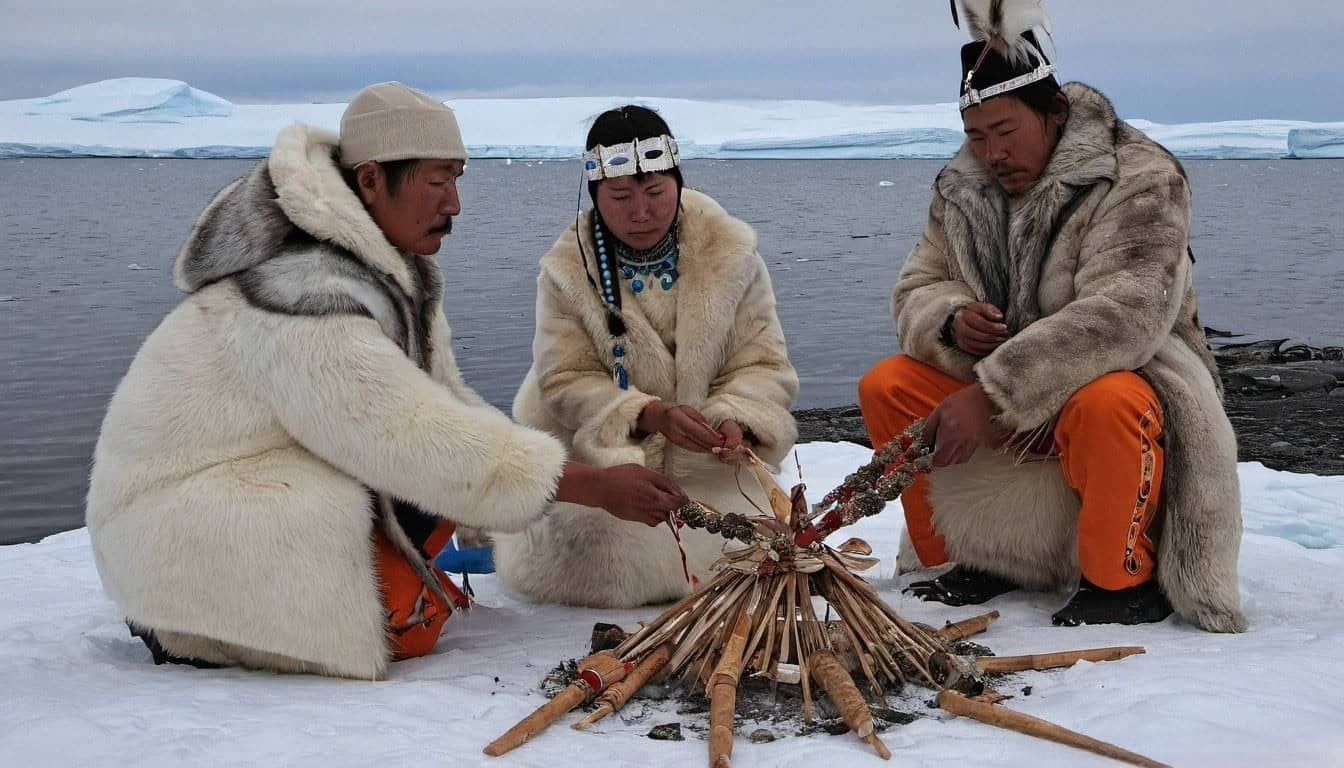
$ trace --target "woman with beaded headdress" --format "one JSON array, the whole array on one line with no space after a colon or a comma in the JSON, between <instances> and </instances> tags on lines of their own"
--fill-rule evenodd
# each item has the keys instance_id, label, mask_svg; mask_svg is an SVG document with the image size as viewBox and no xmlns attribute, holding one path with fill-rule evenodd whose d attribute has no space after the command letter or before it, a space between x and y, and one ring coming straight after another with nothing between
<instances>
[{"instance_id":1,"label":"woman with beaded headdress","mask_svg":"<svg viewBox=\"0 0 1344 768\"><path fill-rule=\"evenodd\" d=\"M769 277L751 226L733 217L708 196L684 187L677 144L663 118L646 107L626 106L599 114L588 134L583 167L594 208L579 215L540 261L533 364L514 402L515 419L561 437L575 459L609 467L633 462L668 474L690 496L726 513L769 509L768 501L747 472L737 482L738 447L747 447L768 464L777 465L793 446L797 430L790 411L798 389L797 375L789 362ZM572 504L556 503L549 514L525 532L496 539L497 570L508 585L535 600L605 607L626 607L671 600L688 593L693 579L703 579L719 556L723 539L703 531L682 530L686 571L673 531L622 522Z\"/></svg>"}]
</instances>

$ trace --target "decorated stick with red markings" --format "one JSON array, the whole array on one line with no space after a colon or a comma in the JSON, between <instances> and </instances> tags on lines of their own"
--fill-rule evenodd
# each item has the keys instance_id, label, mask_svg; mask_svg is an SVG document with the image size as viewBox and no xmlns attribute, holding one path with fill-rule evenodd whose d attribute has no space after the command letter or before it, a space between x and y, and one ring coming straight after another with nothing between
<instances>
[{"instance_id":1,"label":"decorated stick with red markings","mask_svg":"<svg viewBox=\"0 0 1344 768\"><path fill-rule=\"evenodd\" d=\"M585 658L579 664L579 676L577 680L525 718L485 748L484 753L490 756L500 756L523 744L529 738L544 729L572 709L595 696L608 686L624 678L632 665L622 661L610 651L604 651Z\"/></svg>"}]
</instances>

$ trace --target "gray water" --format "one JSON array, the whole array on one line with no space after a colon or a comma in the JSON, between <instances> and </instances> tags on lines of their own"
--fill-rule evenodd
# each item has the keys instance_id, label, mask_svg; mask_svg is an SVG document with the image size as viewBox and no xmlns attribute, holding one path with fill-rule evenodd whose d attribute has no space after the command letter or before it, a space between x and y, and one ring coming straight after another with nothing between
<instances>
[{"instance_id":1,"label":"gray water","mask_svg":"<svg viewBox=\"0 0 1344 768\"><path fill-rule=\"evenodd\" d=\"M104 408L141 341L180 298L171 281L171 261L188 228L213 193L249 168L250 161L100 159L0 160L0 545L80 526L89 462ZM802 377L801 407L851 404L857 378L877 360L897 351L886 302L895 274L923 228L931 182L941 161L694 161L686 163L686 179L757 229L762 253L770 267L791 356ZM1322 345L1344 341L1344 316L1337 310L1344 291L1344 161L1188 161L1195 202L1192 238L1203 322L1260 338L1292 336ZM464 210L438 259L446 275L445 304L465 378L492 402L506 408L529 364L536 262L573 214L579 184L574 163L476 161L460 185Z\"/></svg>"}]
</instances>

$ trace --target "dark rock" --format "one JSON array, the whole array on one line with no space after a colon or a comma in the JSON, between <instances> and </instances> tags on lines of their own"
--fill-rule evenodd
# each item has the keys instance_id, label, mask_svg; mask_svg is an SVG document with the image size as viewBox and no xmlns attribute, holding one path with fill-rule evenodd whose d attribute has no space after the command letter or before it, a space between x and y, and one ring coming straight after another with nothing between
<instances>
[{"instance_id":1,"label":"dark rock","mask_svg":"<svg viewBox=\"0 0 1344 768\"><path fill-rule=\"evenodd\" d=\"M754 731L749 735L749 740L754 743L767 743L775 741L776 737L774 733L768 729L761 728Z\"/></svg>"},{"instance_id":2,"label":"dark rock","mask_svg":"<svg viewBox=\"0 0 1344 768\"><path fill-rule=\"evenodd\" d=\"M590 641L591 649L594 653L615 648L629 636L627 632L617 625L599 622L594 624Z\"/></svg>"},{"instance_id":3,"label":"dark rock","mask_svg":"<svg viewBox=\"0 0 1344 768\"><path fill-rule=\"evenodd\" d=\"M1022 696L1030 696L1033 690L1032 686L1025 686L1022 690Z\"/></svg>"},{"instance_id":4,"label":"dark rock","mask_svg":"<svg viewBox=\"0 0 1344 768\"><path fill-rule=\"evenodd\" d=\"M648 732L647 737L654 740L679 741L684 740L680 722L656 725Z\"/></svg>"},{"instance_id":5,"label":"dark rock","mask_svg":"<svg viewBox=\"0 0 1344 768\"><path fill-rule=\"evenodd\" d=\"M818 724L824 731L831 735L842 735L850 731L850 727L845 723L843 719L838 718L821 722Z\"/></svg>"},{"instance_id":6,"label":"dark rock","mask_svg":"<svg viewBox=\"0 0 1344 768\"><path fill-rule=\"evenodd\" d=\"M1319 390L1327 391L1336 385L1336 377L1330 373L1301 366L1283 365L1249 365L1234 368L1221 372L1226 388L1230 390L1234 389L1242 393L1295 394Z\"/></svg>"},{"instance_id":7,"label":"dark rock","mask_svg":"<svg viewBox=\"0 0 1344 768\"><path fill-rule=\"evenodd\" d=\"M886 707L869 707L874 718L890 725L907 725L919 719L917 715L910 713L900 711Z\"/></svg>"},{"instance_id":8,"label":"dark rock","mask_svg":"<svg viewBox=\"0 0 1344 768\"><path fill-rule=\"evenodd\" d=\"M688 699L684 700L677 710L677 714L682 715L686 715L703 714L709 712L709 703L707 698L703 696L695 696Z\"/></svg>"}]
</instances>

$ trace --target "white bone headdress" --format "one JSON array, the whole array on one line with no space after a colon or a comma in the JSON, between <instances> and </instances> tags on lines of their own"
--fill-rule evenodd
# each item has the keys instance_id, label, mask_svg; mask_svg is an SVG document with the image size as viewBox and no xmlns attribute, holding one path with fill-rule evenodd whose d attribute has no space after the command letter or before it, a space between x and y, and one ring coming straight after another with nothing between
<instances>
[{"instance_id":1,"label":"white bone headdress","mask_svg":"<svg viewBox=\"0 0 1344 768\"><path fill-rule=\"evenodd\" d=\"M973 41L983 43L979 58L965 73L959 109L964 110L986 99L1051 77L1055 70L1050 21L1039 0L950 0L954 23L960 26L957 9L959 1ZM996 51L1013 69L1021 71L1016 76L981 89L972 88L972 79L991 50Z\"/></svg>"},{"instance_id":2,"label":"white bone headdress","mask_svg":"<svg viewBox=\"0 0 1344 768\"><path fill-rule=\"evenodd\" d=\"M674 138L665 134L654 137L607 146L599 145L583 153L582 160L587 179L591 181L645 172L667 171L679 165L679 150Z\"/></svg>"}]
</instances>

